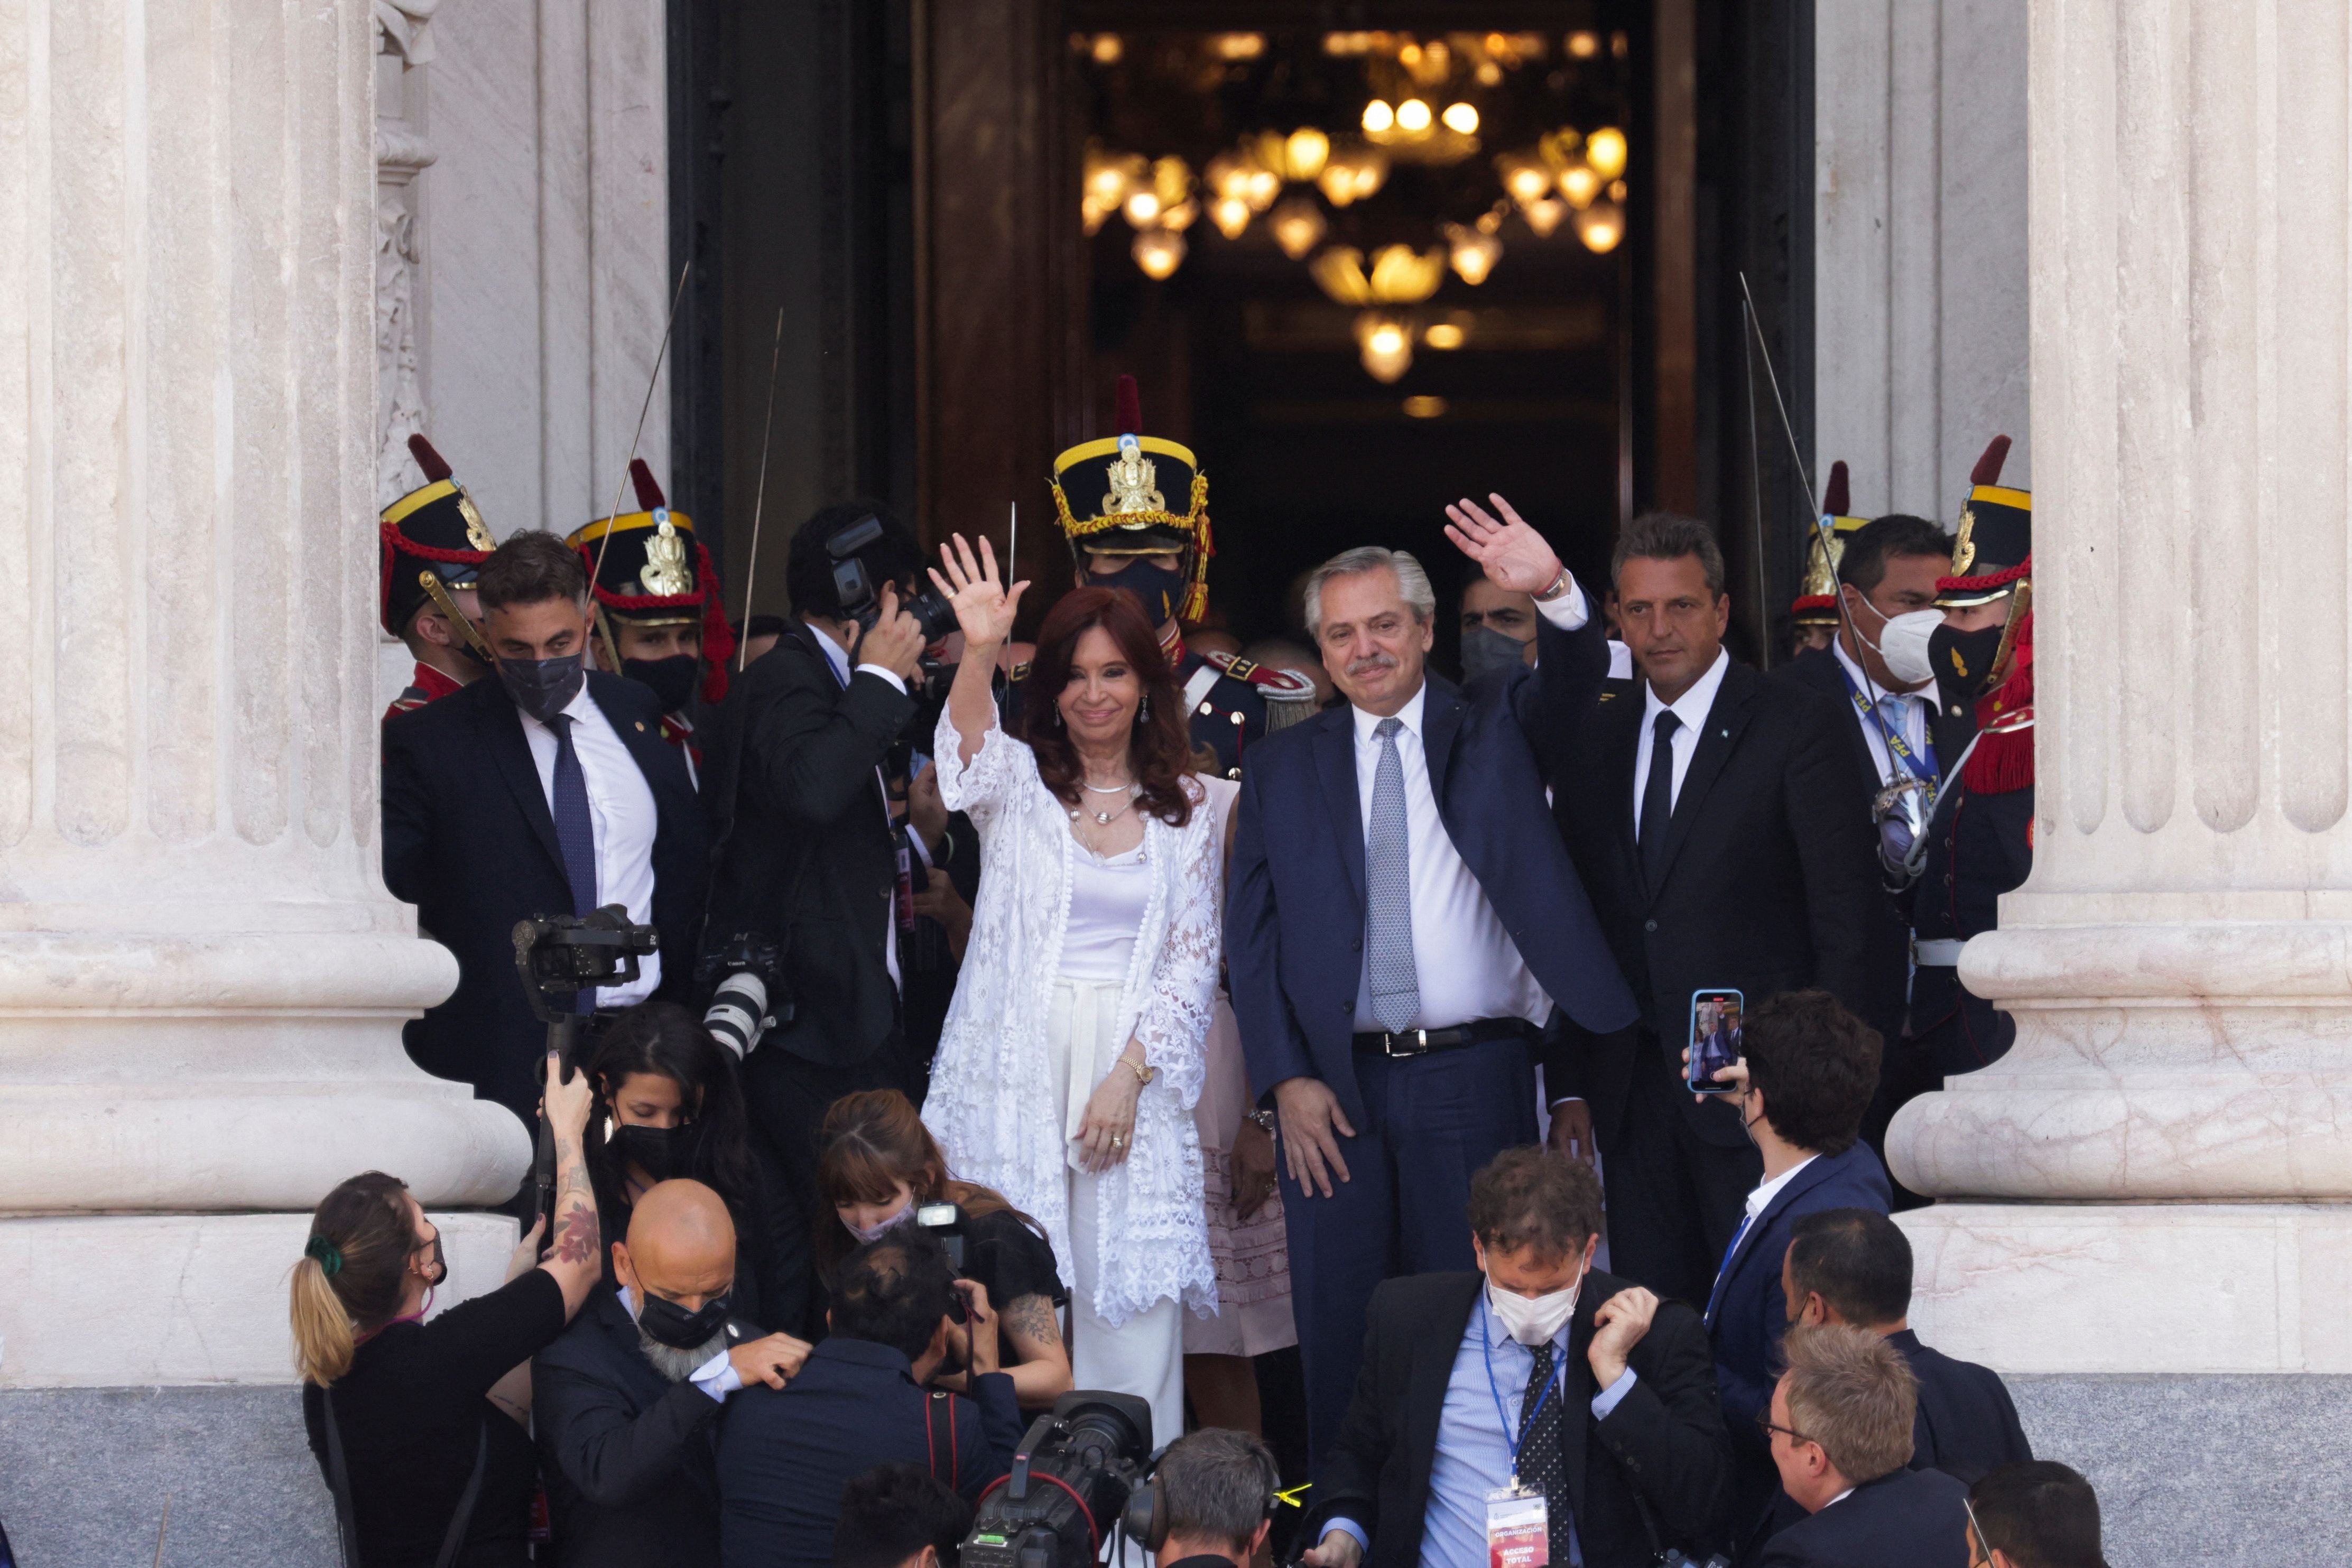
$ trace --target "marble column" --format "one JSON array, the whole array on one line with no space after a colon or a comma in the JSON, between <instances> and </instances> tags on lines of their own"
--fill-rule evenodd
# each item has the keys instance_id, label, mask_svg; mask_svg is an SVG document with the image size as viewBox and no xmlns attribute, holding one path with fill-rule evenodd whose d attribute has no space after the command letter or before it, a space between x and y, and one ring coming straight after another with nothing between
<instances>
[{"instance_id":1,"label":"marble column","mask_svg":"<svg viewBox=\"0 0 2352 1568\"><path fill-rule=\"evenodd\" d=\"M1904 1219L1920 1255L1916 1324L1947 1352L2023 1372L2348 1372L2352 1352L2339 1323L2352 1275L2352 632L2347 631L2347 450L2352 450L2352 13L2338 0L2154 4L2145 0L2032 0L2030 23L2032 398L2037 520L2037 844L2032 875L1962 956L1963 979L2014 1013L2019 1038L2007 1059L1905 1109L1889 1141L1901 1179L1947 1201Z\"/></svg>"},{"instance_id":2,"label":"marble column","mask_svg":"<svg viewBox=\"0 0 2352 1568\"><path fill-rule=\"evenodd\" d=\"M527 1165L527 1138L509 1114L414 1069L400 1049L400 1024L455 985L455 963L383 889L379 865L373 610L376 600L376 186L372 17L365 0L289 7L274 0L0 0L0 1387L292 1381L283 1282L317 1199L340 1178L373 1166L396 1173L427 1206L495 1203L512 1192ZM511 1222L476 1216L448 1226L463 1281L492 1277Z\"/></svg>"}]
</instances>

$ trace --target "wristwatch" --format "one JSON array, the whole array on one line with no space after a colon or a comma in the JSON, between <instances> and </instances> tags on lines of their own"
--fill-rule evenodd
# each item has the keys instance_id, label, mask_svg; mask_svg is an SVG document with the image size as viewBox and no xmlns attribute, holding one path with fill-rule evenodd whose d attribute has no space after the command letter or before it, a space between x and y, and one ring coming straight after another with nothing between
<instances>
[{"instance_id":1,"label":"wristwatch","mask_svg":"<svg viewBox=\"0 0 2352 1568\"><path fill-rule=\"evenodd\" d=\"M1276 1114L1273 1110L1258 1109L1246 1113L1246 1119L1256 1125L1271 1138L1276 1132Z\"/></svg>"},{"instance_id":2,"label":"wristwatch","mask_svg":"<svg viewBox=\"0 0 2352 1568\"><path fill-rule=\"evenodd\" d=\"M1137 1076L1139 1086L1149 1086L1156 1077L1156 1069L1145 1064L1139 1063L1122 1055L1119 1059L1121 1064L1127 1066Z\"/></svg>"}]
</instances>

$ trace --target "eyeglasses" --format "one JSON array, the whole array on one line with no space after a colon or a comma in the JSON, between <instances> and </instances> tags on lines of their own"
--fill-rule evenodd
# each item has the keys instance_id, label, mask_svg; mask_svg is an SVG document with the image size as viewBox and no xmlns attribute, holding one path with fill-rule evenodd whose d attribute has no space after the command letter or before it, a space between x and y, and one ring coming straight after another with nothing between
<instances>
[{"instance_id":1,"label":"eyeglasses","mask_svg":"<svg viewBox=\"0 0 2352 1568\"><path fill-rule=\"evenodd\" d=\"M1777 1432L1798 1443L1818 1443L1819 1440L1792 1428L1778 1425L1770 1420L1768 1409L1758 1414L1757 1423L1769 1447L1771 1435Z\"/></svg>"}]
</instances>

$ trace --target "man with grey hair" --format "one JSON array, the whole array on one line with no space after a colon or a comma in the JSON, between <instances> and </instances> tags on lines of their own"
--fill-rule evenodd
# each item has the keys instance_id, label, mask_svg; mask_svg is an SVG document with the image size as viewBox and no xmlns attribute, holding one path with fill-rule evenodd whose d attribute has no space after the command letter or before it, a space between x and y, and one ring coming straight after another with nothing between
<instances>
[{"instance_id":1,"label":"man with grey hair","mask_svg":"<svg viewBox=\"0 0 2352 1568\"><path fill-rule=\"evenodd\" d=\"M1276 1118L1294 1301L1307 1379L1310 1447L1318 1459L1337 1437L1353 1392L1363 1343L1365 1303L1383 1278L1471 1266L1461 1218L1473 1176L1501 1149L1535 1139L1533 1047L1556 1007L1594 1035L1627 1026L1637 1011L1545 806L1543 774L1559 768L1608 669L1602 629L1580 589L1542 537L1496 496L1501 521L1470 500L1449 507L1449 538L1503 590L1530 595L1538 609L1539 659L1481 681L1475 697L1424 671L1437 603L1427 575L1411 555L1370 546L1339 554L1307 579L1306 622L1345 702L1261 742L1243 779L1225 933L1233 996L1254 1091Z\"/></svg>"},{"instance_id":2,"label":"man with grey hair","mask_svg":"<svg viewBox=\"0 0 2352 1568\"><path fill-rule=\"evenodd\" d=\"M1154 1473L1155 1508L1166 1513L1165 1532L1154 1552L1158 1568L1248 1568L1269 1534L1279 1471L1269 1448L1258 1437L1238 1431L1214 1427L1200 1429L1168 1447Z\"/></svg>"},{"instance_id":3,"label":"man with grey hair","mask_svg":"<svg viewBox=\"0 0 2352 1568\"><path fill-rule=\"evenodd\" d=\"M1641 1009L1640 1028L1597 1038L1568 1030L1554 1092L1576 1092L1586 1103L1555 1111L1554 1142L1583 1134L1605 1157L1612 1266L1664 1296L1704 1303L1759 1186L1763 1163L1728 1094L1692 1095L1681 1075L1696 993L1739 992L1748 1016L1773 994L1819 987L1864 1020L1900 1011L1885 989L1901 978L1882 961L1895 917L1880 887L1870 805L1843 713L1821 693L1734 663L1721 646L1730 608L1713 528L1696 518L1655 512L1635 519L1619 538L1612 565L1620 629L1642 677L1638 688L1598 707L1556 782L1555 803L1572 854Z\"/></svg>"}]
</instances>

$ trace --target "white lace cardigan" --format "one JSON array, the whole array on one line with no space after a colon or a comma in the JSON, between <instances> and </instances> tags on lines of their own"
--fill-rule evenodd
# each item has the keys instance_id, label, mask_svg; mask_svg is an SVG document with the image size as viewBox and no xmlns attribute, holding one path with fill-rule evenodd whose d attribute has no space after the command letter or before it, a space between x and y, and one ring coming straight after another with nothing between
<instances>
[{"instance_id":1,"label":"white lace cardigan","mask_svg":"<svg viewBox=\"0 0 2352 1568\"><path fill-rule=\"evenodd\" d=\"M1068 808L1041 782L1031 748L992 724L970 766L960 763L961 736L944 713L935 740L942 798L950 809L968 812L981 837L983 868L970 939L937 1055L923 1114L957 1176L992 1186L1046 1227L1064 1283L1074 1284L1064 1115L1048 1089L1044 1035L1070 909L1076 853ZM1192 1111L1204 1082L1203 1044L1211 1020L1221 949L1221 843L1197 780L1187 780L1198 804L1183 829L1146 814L1143 859L1154 869L1142 924L1119 999L1118 1029L1141 1045L1156 1077L1139 1094L1129 1157L1095 1183L1099 1256L1093 1260L1094 1312L1114 1326L1141 1314L1161 1299L1178 1300L1203 1317L1216 1312L1215 1280L1205 1231L1202 1160Z\"/></svg>"}]
</instances>

